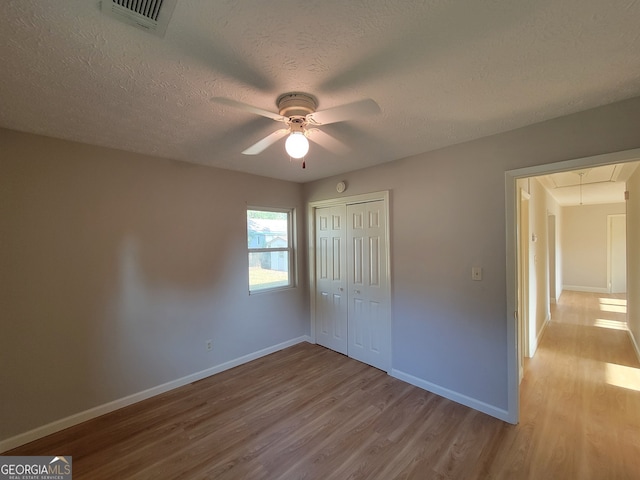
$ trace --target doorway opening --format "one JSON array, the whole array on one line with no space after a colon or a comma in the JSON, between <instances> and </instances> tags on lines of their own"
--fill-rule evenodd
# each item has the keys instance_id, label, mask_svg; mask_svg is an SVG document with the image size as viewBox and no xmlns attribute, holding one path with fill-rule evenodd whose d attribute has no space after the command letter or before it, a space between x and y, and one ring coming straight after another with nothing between
<instances>
[{"instance_id":1,"label":"doorway opening","mask_svg":"<svg viewBox=\"0 0 640 480\"><path fill-rule=\"evenodd\" d=\"M552 212L546 212L544 228L539 232L529 231L526 239L528 246L533 252L525 253L526 248L521 245L521 240L525 238L522 231L521 217L523 182L530 178L563 172L568 172L605 165L620 164L629 164L632 169L631 163L640 160L640 148L628 151L583 158L509 171L505 174L506 202L507 266L507 298L508 328L508 359L507 363L508 381L508 400L509 422L518 423L520 416L520 385L524 357L531 345L525 337L528 333L530 343L533 330L531 323L531 305L540 305L538 295L548 295L548 302L544 308L548 312L549 306L562 288L562 280L558 271L559 259L551 256L548 250L542 248L536 249L535 241L543 237L546 244L550 243L549 231L553 229L557 232L558 226ZM553 280L547 277L542 287L533 290L522 283L530 281L531 276L523 273L525 254L529 259L528 267L539 260L548 266L547 272L555 271ZM536 258L536 255L544 253L544 258ZM524 309L529 316L523 314ZM550 288L555 283L555 289Z\"/></svg>"}]
</instances>

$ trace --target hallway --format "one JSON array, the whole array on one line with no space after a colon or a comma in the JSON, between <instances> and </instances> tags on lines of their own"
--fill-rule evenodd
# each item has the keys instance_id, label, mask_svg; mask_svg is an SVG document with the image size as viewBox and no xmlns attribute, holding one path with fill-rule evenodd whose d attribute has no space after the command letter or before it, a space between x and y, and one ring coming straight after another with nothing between
<instances>
[{"instance_id":1,"label":"hallway","mask_svg":"<svg viewBox=\"0 0 640 480\"><path fill-rule=\"evenodd\" d=\"M552 305L552 320L548 325L534 358L526 360L524 377L521 387L521 420L519 425L508 433L502 448L493 465L500 469L498 478L569 478L592 479L637 478L640 474L640 365L625 327L626 300L624 295L610 295L564 291L558 305Z\"/></svg>"}]
</instances>

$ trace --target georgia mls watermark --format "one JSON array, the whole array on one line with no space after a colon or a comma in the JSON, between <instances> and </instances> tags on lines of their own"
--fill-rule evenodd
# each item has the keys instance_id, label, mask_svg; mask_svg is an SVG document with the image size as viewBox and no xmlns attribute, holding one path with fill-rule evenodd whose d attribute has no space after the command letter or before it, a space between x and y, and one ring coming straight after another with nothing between
<instances>
[{"instance_id":1,"label":"georgia mls watermark","mask_svg":"<svg viewBox=\"0 0 640 480\"><path fill-rule=\"evenodd\" d=\"M72 456L0 456L0 480L72 480Z\"/></svg>"}]
</instances>

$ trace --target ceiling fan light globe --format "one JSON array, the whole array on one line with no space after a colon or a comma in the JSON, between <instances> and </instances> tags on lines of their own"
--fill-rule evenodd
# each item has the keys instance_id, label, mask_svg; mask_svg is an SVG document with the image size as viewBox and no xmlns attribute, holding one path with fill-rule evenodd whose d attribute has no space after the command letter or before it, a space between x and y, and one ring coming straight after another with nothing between
<instances>
[{"instance_id":1,"label":"ceiling fan light globe","mask_svg":"<svg viewBox=\"0 0 640 480\"><path fill-rule=\"evenodd\" d=\"M299 159L305 156L309 149L309 143L305 135L301 132L294 132L290 134L285 143L285 149L289 156L295 159Z\"/></svg>"}]
</instances>

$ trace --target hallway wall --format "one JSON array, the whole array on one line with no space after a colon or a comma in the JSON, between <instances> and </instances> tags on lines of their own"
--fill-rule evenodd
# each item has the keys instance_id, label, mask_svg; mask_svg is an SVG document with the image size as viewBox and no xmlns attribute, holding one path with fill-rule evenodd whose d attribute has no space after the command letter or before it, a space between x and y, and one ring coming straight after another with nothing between
<instances>
[{"instance_id":1,"label":"hallway wall","mask_svg":"<svg viewBox=\"0 0 640 480\"><path fill-rule=\"evenodd\" d=\"M629 199L627 203L627 313L627 318L629 329L631 333L638 358L640 359L640 255L640 169L639 167L627 182L627 189L629 193Z\"/></svg>"},{"instance_id":2,"label":"hallway wall","mask_svg":"<svg viewBox=\"0 0 640 480\"><path fill-rule=\"evenodd\" d=\"M529 297L530 301L529 318L531 320L529 332L529 353L533 356L546 323L551 317L550 311L551 295L550 289L549 246L548 218L550 214L555 215L557 219L561 219L561 208L553 198L536 178L518 179L518 186L530 194L529 236L527 240L529 244ZM561 269L562 261L562 255L557 247L555 255L557 269ZM556 231L556 247L560 246L559 239L560 232Z\"/></svg>"},{"instance_id":3,"label":"hallway wall","mask_svg":"<svg viewBox=\"0 0 640 480\"><path fill-rule=\"evenodd\" d=\"M564 257L563 265L564 289L569 290L600 293L605 293L609 292L607 280L607 215L624 214L626 209L625 202L611 204L568 206L562 208L562 249Z\"/></svg>"}]
</instances>

